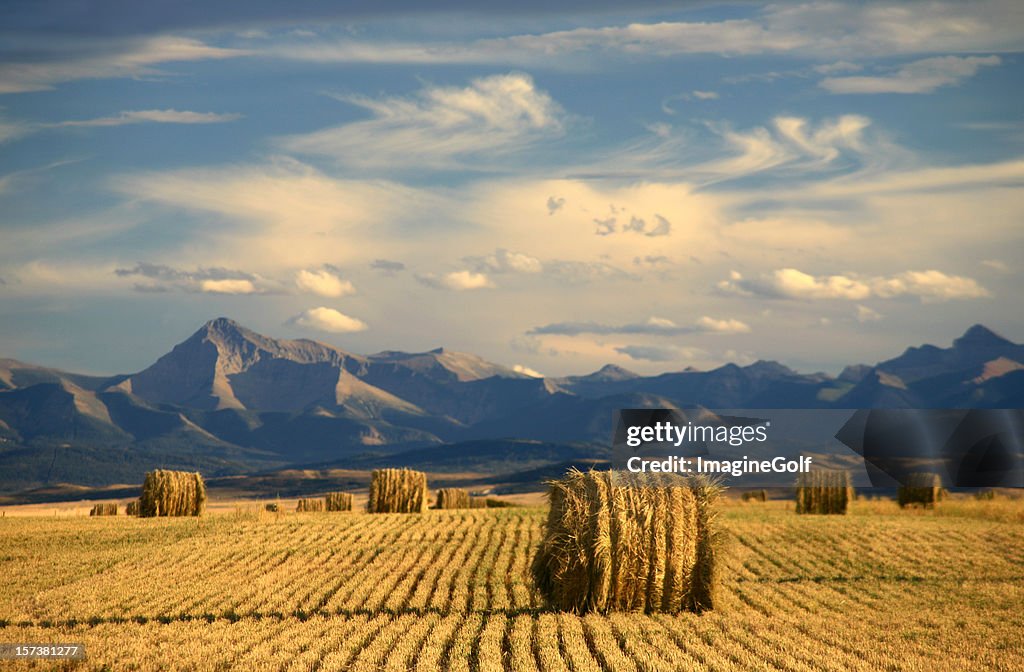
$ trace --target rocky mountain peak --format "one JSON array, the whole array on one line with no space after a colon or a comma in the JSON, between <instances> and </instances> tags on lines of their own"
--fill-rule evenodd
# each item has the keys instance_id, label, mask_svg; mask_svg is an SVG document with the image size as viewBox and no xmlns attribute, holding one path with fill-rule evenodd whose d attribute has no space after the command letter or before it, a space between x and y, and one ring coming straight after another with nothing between
<instances>
[{"instance_id":1,"label":"rocky mountain peak","mask_svg":"<svg viewBox=\"0 0 1024 672\"><path fill-rule=\"evenodd\" d=\"M971 349L1001 347L1015 345L1010 341L1002 337L986 327L980 324L975 324L968 329L959 339L954 340L953 345L954 349Z\"/></svg>"}]
</instances>

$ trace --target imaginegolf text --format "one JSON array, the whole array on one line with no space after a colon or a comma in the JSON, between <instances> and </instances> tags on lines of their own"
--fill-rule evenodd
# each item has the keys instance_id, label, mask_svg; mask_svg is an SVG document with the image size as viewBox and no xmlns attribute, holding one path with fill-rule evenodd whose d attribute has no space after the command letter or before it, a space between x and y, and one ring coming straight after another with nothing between
<instances>
[{"instance_id":1,"label":"imaginegolf text","mask_svg":"<svg viewBox=\"0 0 1024 672\"><path fill-rule=\"evenodd\" d=\"M789 460L783 457L777 457L771 460L751 460L745 457L739 460L713 460L700 457L688 458L673 456L661 459L646 459L635 455L627 461L627 469L634 473L652 472L659 473L722 474L736 476L753 473L805 473L810 471L812 457L803 456L795 460Z\"/></svg>"}]
</instances>

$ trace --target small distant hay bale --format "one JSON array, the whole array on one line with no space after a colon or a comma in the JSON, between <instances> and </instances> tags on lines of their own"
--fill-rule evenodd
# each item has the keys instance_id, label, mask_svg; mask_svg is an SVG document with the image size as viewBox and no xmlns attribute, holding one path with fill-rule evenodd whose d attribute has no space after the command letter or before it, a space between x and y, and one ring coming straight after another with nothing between
<instances>
[{"instance_id":1,"label":"small distant hay bale","mask_svg":"<svg viewBox=\"0 0 1024 672\"><path fill-rule=\"evenodd\" d=\"M276 513L280 512L280 507L277 502L265 503L265 511L267 512Z\"/></svg>"},{"instance_id":2,"label":"small distant hay bale","mask_svg":"<svg viewBox=\"0 0 1024 672\"><path fill-rule=\"evenodd\" d=\"M92 516L116 516L118 512L118 508L117 503L96 503L92 508L89 515Z\"/></svg>"},{"instance_id":3,"label":"small distant hay bale","mask_svg":"<svg viewBox=\"0 0 1024 672\"><path fill-rule=\"evenodd\" d=\"M159 469L146 474L139 503L139 517L194 516L201 516L205 510L207 498L206 487L201 475L197 472L186 472Z\"/></svg>"},{"instance_id":4,"label":"small distant hay bale","mask_svg":"<svg viewBox=\"0 0 1024 672\"><path fill-rule=\"evenodd\" d=\"M909 475L905 484L901 486L898 491L897 500L900 507L917 506L928 508L932 508L943 499L944 492L940 475L935 473L917 472Z\"/></svg>"},{"instance_id":5,"label":"small distant hay bale","mask_svg":"<svg viewBox=\"0 0 1024 672\"><path fill-rule=\"evenodd\" d=\"M436 508L441 509L465 509L472 508L472 502L468 491L460 488L440 488L437 492L437 501ZM485 501L484 506L487 506Z\"/></svg>"},{"instance_id":6,"label":"small distant hay bale","mask_svg":"<svg viewBox=\"0 0 1024 672\"><path fill-rule=\"evenodd\" d=\"M125 515L130 516L139 516L140 506L140 501L138 498L127 503L125 509Z\"/></svg>"},{"instance_id":7,"label":"small distant hay bale","mask_svg":"<svg viewBox=\"0 0 1024 672\"><path fill-rule=\"evenodd\" d=\"M974 499L980 501L992 501L997 499L997 494L994 490L988 489L990 490L981 490L974 493Z\"/></svg>"},{"instance_id":8,"label":"small distant hay bale","mask_svg":"<svg viewBox=\"0 0 1024 672\"><path fill-rule=\"evenodd\" d=\"M492 497L471 497L469 509L511 508L519 506L513 502Z\"/></svg>"},{"instance_id":9,"label":"small distant hay bale","mask_svg":"<svg viewBox=\"0 0 1024 672\"><path fill-rule=\"evenodd\" d=\"M767 494L766 490L762 489L758 490L744 492L741 496L742 501L746 502L749 501L763 502L767 501Z\"/></svg>"},{"instance_id":10,"label":"small distant hay bale","mask_svg":"<svg viewBox=\"0 0 1024 672\"><path fill-rule=\"evenodd\" d=\"M550 482L550 510L543 537L531 567L535 584L553 609L576 612L638 611L675 613L683 611L701 612L713 608L716 602L719 534L715 518L715 504L720 488L703 477L684 477L665 474L631 474L627 472L580 471L573 469L561 480Z\"/></svg>"},{"instance_id":11,"label":"small distant hay bale","mask_svg":"<svg viewBox=\"0 0 1024 672\"><path fill-rule=\"evenodd\" d=\"M856 497L849 471L818 470L799 474L796 486L796 514L829 514L842 515L847 513L848 504Z\"/></svg>"},{"instance_id":12,"label":"small distant hay bale","mask_svg":"<svg viewBox=\"0 0 1024 672\"><path fill-rule=\"evenodd\" d=\"M317 498L303 498L298 500L296 511L299 512L320 512L324 511L324 500Z\"/></svg>"},{"instance_id":13,"label":"small distant hay bale","mask_svg":"<svg viewBox=\"0 0 1024 672\"><path fill-rule=\"evenodd\" d=\"M372 472L368 504L368 511L372 513L421 513L427 510L428 501L426 473L407 469L379 469Z\"/></svg>"},{"instance_id":14,"label":"small distant hay bale","mask_svg":"<svg viewBox=\"0 0 1024 672\"><path fill-rule=\"evenodd\" d=\"M331 512L352 511L353 507L353 494L345 492L332 492L325 495L325 507L326 511Z\"/></svg>"}]
</instances>

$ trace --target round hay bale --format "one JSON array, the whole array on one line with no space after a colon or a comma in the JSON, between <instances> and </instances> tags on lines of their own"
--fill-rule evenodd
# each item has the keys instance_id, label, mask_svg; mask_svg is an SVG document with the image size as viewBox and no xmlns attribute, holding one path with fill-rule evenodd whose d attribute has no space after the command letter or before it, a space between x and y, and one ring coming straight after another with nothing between
<instances>
[{"instance_id":1,"label":"round hay bale","mask_svg":"<svg viewBox=\"0 0 1024 672\"><path fill-rule=\"evenodd\" d=\"M543 537L532 564L533 580L551 607L565 611L582 612L636 611L655 612L703 611L714 607L719 540L713 507L720 488L705 479L663 475L571 470L563 479L550 483L549 499L551 505Z\"/></svg>"},{"instance_id":2,"label":"round hay bale","mask_svg":"<svg viewBox=\"0 0 1024 672\"><path fill-rule=\"evenodd\" d=\"M943 499L944 492L940 475L936 473L916 472L909 475L905 484L901 486L898 491L897 500L900 507L917 506L928 508L932 508Z\"/></svg>"},{"instance_id":3,"label":"round hay bale","mask_svg":"<svg viewBox=\"0 0 1024 672\"><path fill-rule=\"evenodd\" d=\"M204 513L207 499L205 484L199 472L185 472L159 469L146 474L139 503L139 517L172 516L199 516Z\"/></svg>"},{"instance_id":4,"label":"round hay bale","mask_svg":"<svg viewBox=\"0 0 1024 672\"><path fill-rule=\"evenodd\" d=\"M471 499L468 491L460 488L440 488L437 492L437 501L436 508L441 509L463 509L472 508Z\"/></svg>"},{"instance_id":5,"label":"round hay bale","mask_svg":"<svg viewBox=\"0 0 1024 672\"><path fill-rule=\"evenodd\" d=\"M799 474L796 485L796 514L829 514L842 515L847 513L848 504L856 497L849 471L817 470Z\"/></svg>"},{"instance_id":6,"label":"round hay bale","mask_svg":"<svg viewBox=\"0 0 1024 672\"><path fill-rule=\"evenodd\" d=\"M325 511L332 512L351 511L353 507L353 494L344 492L334 492L325 494Z\"/></svg>"},{"instance_id":7,"label":"round hay bale","mask_svg":"<svg viewBox=\"0 0 1024 672\"><path fill-rule=\"evenodd\" d=\"M320 512L324 511L324 500L317 498L302 498L298 500L296 511L299 512Z\"/></svg>"},{"instance_id":8,"label":"round hay bale","mask_svg":"<svg viewBox=\"0 0 1024 672\"><path fill-rule=\"evenodd\" d=\"M89 515L92 516L117 516L117 503L96 503L92 508Z\"/></svg>"},{"instance_id":9,"label":"round hay bale","mask_svg":"<svg viewBox=\"0 0 1024 672\"><path fill-rule=\"evenodd\" d=\"M427 478L425 473L408 469L379 469L372 472L368 504L368 511L372 513L421 513L427 510Z\"/></svg>"}]
</instances>

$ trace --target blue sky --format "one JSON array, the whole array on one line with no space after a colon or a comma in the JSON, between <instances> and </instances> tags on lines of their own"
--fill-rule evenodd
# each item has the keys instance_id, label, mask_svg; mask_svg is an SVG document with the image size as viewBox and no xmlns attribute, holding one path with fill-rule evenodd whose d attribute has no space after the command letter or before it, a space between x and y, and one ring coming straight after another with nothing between
<instances>
[{"instance_id":1,"label":"blue sky","mask_svg":"<svg viewBox=\"0 0 1024 672\"><path fill-rule=\"evenodd\" d=\"M801 370L837 370L842 364L883 359L922 341L944 345L975 321L1017 340L1024 340L1020 275L1024 205L1024 99L1021 88L1024 12L1019 3L648 3L626 9L613 3L571 3L556 12L530 2L509 10L447 2L430 11L377 10L373 3L306 3L285 13L278 3L14 3L0 28L0 355L85 371L126 372L141 369L212 316L227 315L272 336L315 338L358 353L450 347L549 375L590 371L609 361L644 373L776 358Z\"/></svg>"}]
</instances>

